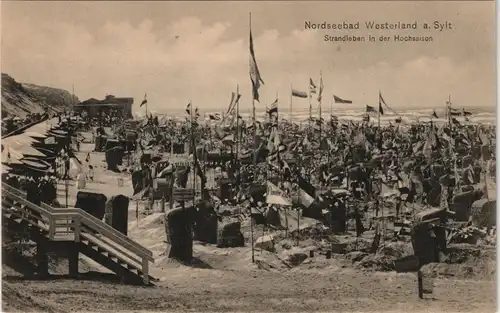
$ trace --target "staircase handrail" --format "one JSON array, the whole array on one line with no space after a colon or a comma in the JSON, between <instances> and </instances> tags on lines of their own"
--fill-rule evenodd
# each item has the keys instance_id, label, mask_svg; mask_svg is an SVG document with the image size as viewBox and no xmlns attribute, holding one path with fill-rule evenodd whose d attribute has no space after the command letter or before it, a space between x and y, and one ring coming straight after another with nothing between
<instances>
[{"instance_id":1,"label":"staircase handrail","mask_svg":"<svg viewBox=\"0 0 500 313\"><path fill-rule=\"evenodd\" d=\"M20 202L26 205L32 209L47 216L51 222L50 228L55 227L51 224L56 215L65 215L78 217L79 223L83 223L92 229L104 235L122 246L153 263L154 263L154 260L152 252L126 236L112 227L84 211L77 208L67 209L69 208L56 209L42 202L40 206L34 204L26 199L26 193L7 184L2 183L2 191L9 195L13 196L15 200Z\"/></svg>"}]
</instances>

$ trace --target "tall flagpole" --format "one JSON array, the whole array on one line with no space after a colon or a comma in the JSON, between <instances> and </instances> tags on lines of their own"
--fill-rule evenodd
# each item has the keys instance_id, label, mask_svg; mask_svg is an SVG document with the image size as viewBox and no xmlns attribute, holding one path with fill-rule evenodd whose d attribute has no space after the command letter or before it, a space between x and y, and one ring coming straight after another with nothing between
<instances>
[{"instance_id":1,"label":"tall flagpole","mask_svg":"<svg viewBox=\"0 0 500 313\"><path fill-rule=\"evenodd\" d=\"M448 105L446 111L447 113L448 111L448 127L451 126L451 95L448 95Z\"/></svg>"},{"instance_id":2,"label":"tall flagpole","mask_svg":"<svg viewBox=\"0 0 500 313\"><path fill-rule=\"evenodd\" d=\"M240 135L239 126L239 102L238 98L239 94L239 84L237 84L236 95L236 99L237 103L236 104L236 160L238 160L239 152L239 133Z\"/></svg>"},{"instance_id":3,"label":"tall flagpole","mask_svg":"<svg viewBox=\"0 0 500 313\"><path fill-rule=\"evenodd\" d=\"M330 113L329 111L330 119L330 125L327 129L329 133L328 137L329 135L330 139L331 137L334 133L333 124L333 115L332 108L333 104L332 104L334 99L332 94L332 98L330 102ZM330 148L329 142L327 142L328 146L327 151L328 164L330 164L330 152L331 146Z\"/></svg>"},{"instance_id":4,"label":"tall flagpole","mask_svg":"<svg viewBox=\"0 0 500 313\"><path fill-rule=\"evenodd\" d=\"M381 132L380 127L380 121L381 111L380 113L381 105L381 98L380 100L381 93L379 89L379 101L378 116L378 131Z\"/></svg>"},{"instance_id":5,"label":"tall flagpole","mask_svg":"<svg viewBox=\"0 0 500 313\"><path fill-rule=\"evenodd\" d=\"M255 99L253 87L253 82L252 84L252 110L253 132L253 136L254 154L257 149L258 149L257 145L256 136L257 133L256 128L256 120ZM251 216L251 234L252 256L252 263L256 262L255 261L254 244L253 217ZM254 172L253 180L255 183L257 176L257 161L255 155L253 158L253 162ZM251 32L251 13L249 13L249 22L250 34Z\"/></svg>"},{"instance_id":6,"label":"tall flagpole","mask_svg":"<svg viewBox=\"0 0 500 313\"><path fill-rule=\"evenodd\" d=\"M193 170L193 177L194 175L193 184L194 191L193 202L193 207L195 206L197 186L197 169L199 164L198 163L196 147L196 143L195 130L196 129L195 125L193 125L192 140L193 141L192 145L193 161L194 165Z\"/></svg>"},{"instance_id":7,"label":"tall flagpole","mask_svg":"<svg viewBox=\"0 0 500 313\"><path fill-rule=\"evenodd\" d=\"M319 138L321 159L323 158L322 149L322 107L322 94L319 93L322 93L322 71L320 71L320 79L319 84L320 84L318 92L319 98L318 100L319 104L319 121L320 131Z\"/></svg>"},{"instance_id":8,"label":"tall flagpole","mask_svg":"<svg viewBox=\"0 0 500 313\"><path fill-rule=\"evenodd\" d=\"M74 87L74 83L72 86L72 103L74 107L75 104L75 96Z\"/></svg>"},{"instance_id":9,"label":"tall flagpole","mask_svg":"<svg viewBox=\"0 0 500 313\"><path fill-rule=\"evenodd\" d=\"M236 122L237 120L236 127L236 155L236 163L238 179L237 184L238 192L240 191L240 187L239 185L241 172L240 171L239 155L240 143L239 113L239 84L237 84L236 95L236 99L237 103L236 104Z\"/></svg>"},{"instance_id":10,"label":"tall flagpole","mask_svg":"<svg viewBox=\"0 0 500 313\"><path fill-rule=\"evenodd\" d=\"M279 110L279 95L277 90L276 95L276 104L277 108L276 117L276 128L277 136L280 136L280 129ZM281 166L279 165L279 173L280 183L277 185L281 188L280 182L281 183L282 183L281 168ZM280 148L278 145L277 150L278 148L277 156L278 164L279 164L281 164L280 161L280 152L279 148Z\"/></svg>"},{"instance_id":11,"label":"tall flagpole","mask_svg":"<svg viewBox=\"0 0 500 313\"><path fill-rule=\"evenodd\" d=\"M191 134L190 147L191 151L193 151L193 166L192 170L193 174L193 200L192 198L193 204L193 208L195 205L195 181L196 177L195 168L196 167L194 163L195 159L195 154L193 144L194 146L194 134L193 115L193 111L194 107L190 99L190 124Z\"/></svg>"},{"instance_id":12,"label":"tall flagpole","mask_svg":"<svg viewBox=\"0 0 500 313\"><path fill-rule=\"evenodd\" d=\"M310 92L311 86L308 86L309 88L308 92L309 106L309 128L311 128L312 118L312 109L311 94L311 90ZM310 85L310 83L308 84Z\"/></svg>"},{"instance_id":13,"label":"tall flagpole","mask_svg":"<svg viewBox=\"0 0 500 313\"><path fill-rule=\"evenodd\" d=\"M334 95L332 95L332 99L330 103L330 113L329 111L330 115L330 119L332 119L333 113L333 107Z\"/></svg>"},{"instance_id":14,"label":"tall flagpole","mask_svg":"<svg viewBox=\"0 0 500 313\"><path fill-rule=\"evenodd\" d=\"M293 127L293 113L292 102L293 96L292 91L293 87L292 89L292 84L290 84L290 112L289 114L290 122L292 125Z\"/></svg>"},{"instance_id":15,"label":"tall flagpole","mask_svg":"<svg viewBox=\"0 0 500 313\"><path fill-rule=\"evenodd\" d=\"M277 123L279 126L279 107L278 94L278 90L276 93L276 100L277 110L276 117Z\"/></svg>"}]
</instances>

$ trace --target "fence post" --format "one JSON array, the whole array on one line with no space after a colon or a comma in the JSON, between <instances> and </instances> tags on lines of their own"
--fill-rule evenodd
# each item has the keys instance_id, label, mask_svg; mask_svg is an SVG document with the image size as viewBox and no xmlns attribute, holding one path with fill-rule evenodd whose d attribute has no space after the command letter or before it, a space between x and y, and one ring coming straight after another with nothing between
<instances>
[{"instance_id":1,"label":"fence post","mask_svg":"<svg viewBox=\"0 0 500 313\"><path fill-rule=\"evenodd\" d=\"M143 276L143 280L146 285L149 285L149 260L145 257L143 257L142 262L142 268Z\"/></svg>"},{"instance_id":2,"label":"fence post","mask_svg":"<svg viewBox=\"0 0 500 313\"><path fill-rule=\"evenodd\" d=\"M56 225L55 220L56 222L56 217L53 215L50 216L49 229L49 236L50 240L53 240L55 235L55 231Z\"/></svg>"},{"instance_id":3,"label":"fence post","mask_svg":"<svg viewBox=\"0 0 500 313\"><path fill-rule=\"evenodd\" d=\"M74 238L75 242L80 242L81 226L81 216L79 215L78 214L74 220L75 225L74 226Z\"/></svg>"},{"instance_id":4,"label":"fence post","mask_svg":"<svg viewBox=\"0 0 500 313\"><path fill-rule=\"evenodd\" d=\"M418 295L420 299L423 299L423 276L421 271L419 270L417 273L418 292Z\"/></svg>"}]
</instances>

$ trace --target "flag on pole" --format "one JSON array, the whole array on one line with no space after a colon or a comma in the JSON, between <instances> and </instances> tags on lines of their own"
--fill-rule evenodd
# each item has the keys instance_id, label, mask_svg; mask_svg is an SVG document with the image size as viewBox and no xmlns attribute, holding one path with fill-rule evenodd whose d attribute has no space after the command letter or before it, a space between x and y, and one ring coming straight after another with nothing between
<instances>
[{"instance_id":1,"label":"flag on pole","mask_svg":"<svg viewBox=\"0 0 500 313\"><path fill-rule=\"evenodd\" d=\"M210 121L211 120L220 120L221 118L219 113L214 113L216 114L209 114Z\"/></svg>"},{"instance_id":2,"label":"flag on pole","mask_svg":"<svg viewBox=\"0 0 500 313\"><path fill-rule=\"evenodd\" d=\"M307 93L302 91L297 91L299 90L292 89L292 96L302 98L307 98Z\"/></svg>"},{"instance_id":3,"label":"flag on pole","mask_svg":"<svg viewBox=\"0 0 500 313\"><path fill-rule=\"evenodd\" d=\"M336 103L345 104L352 104L352 101L350 100L346 100L336 96L337 95L333 95L334 99L335 104Z\"/></svg>"},{"instance_id":4,"label":"flag on pole","mask_svg":"<svg viewBox=\"0 0 500 313\"><path fill-rule=\"evenodd\" d=\"M449 115L452 116L461 116L462 114L462 112L461 112L457 109L451 107L451 103L449 109Z\"/></svg>"},{"instance_id":5,"label":"flag on pole","mask_svg":"<svg viewBox=\"0 0 500 313\"><path fill-rule=\"evenodd\" d=\"M433 112L432 117L437 118L439 118L436 112L435 111L434 109Z\"/></svg>"},{"instance_id":6,"label":"flag on pole","mask_svg":"<svg viewBox=\"0 0 500 313\"><path fill-rule=\"evenodd\" d=\"M376 112L375 108L369 105L366 105L366 113L375 112Z\"/></svg>"},{"instance_id":7,"label":"flag on pole","mask_svg":"<svg viewBox=\"0 0 500 313\"><path fill-rule=\"evenodd\" d=\"M187 114L191 116L191 102L189 103L188 104L186 108L186 110Z\"/></svg>"},{"instance_id":8,"label":"flag on pole","mask_svg":"<svg viewBox=\"0 0 500 313\"><path fill-rule=\"evenodd\" d=\"M380 90L379 92L379 103L382 104L384 104L387 108L388 106L385 101L381 94Z\"/></svg>"},{"instance_id":9,"label":"flag on pole","mask_svg":"<svg viewBox=\"0 0 500 313\"><path fill-rule=\"evenodd\" d=\"M241 97L241 94L236 95L236 93L232 92L230 106L229 104L228 111L227 109L226 115L230 114L235 108Z\"/></svg>"},{"instance_id":10,"label":"flag on pole","mask_svg":"<svg viewBox=\"0 0 500 313\"><path fill-rule=\"evenodd\" d=\"M320 71L320 82L318 95L317 100L319 103L322 99L322 94L324 87L322 78L322 74Z\"/></svg>"},{"instance_id":11,"label":"flag on pole","mask_svg":"<svg viewBox=\"0 0 500 313\"><path fill-rule=\"evenodd\" d=\"M267 112L270 116L271 115L278 112L278 99L276 99L271 105L271 106Z\"/></svg>"},{"instance_id":12,"label":"flag on pole","mask_svg":"<svg viewBox=\"0 0 500 313\"><path fill-rule=\"evenodd\" d=\"M291 199L289 199L285 192L280 189L275 185L267 180L267 187L266 202L269 204L273 204L290 206L291 204Z\"/></svg>"},{"instance_id":13,"label":"flag on pole","mask_svg":"<svg viewBox=\"0 0 500 313\"><path fill-rule=\"evenodd\" d=\"M380 90L379 92L379 113L382 115L384 115L384 111L382 105L383 104L387 106L387 105L384 100L382 96Z\"/></svg>"},{"instance_id":14,"label":"flag on pole","mask_svg":"<svg viewBox=\"0 0 500 313\"><path fill-rule=\"evenodd\" d=\"M253 99L257 101L259 101L259 96L258 89L260 88L261 84L264 85L264 81L262 80L258 66L256 62L254 49L253 44L253 40L251 28L250 26L249 46L250 52L250 76L252 83L253 95Z\"/></svg>"},{"instance_id":15,"label":"flag on pole","mask_svg":"<svg viewBox=\"0 0 500 313\"><path fill-rule=\"evenodd\" d=\"M316 86L312 79L313 78L310 78L310 82L309 89L311 94L315 94L316 92Z\"/></svg>"},{"instance_id":16,"label":"flag on pole","mask_svg":"<svg viewBox=\"0 0 500 313\"><path fill-rule=\"evenodd\" d=\"M299 200L299 202L307 208L313 203L314 203L315 189L311 184L299 175L298 178L299 192L298 196Z\"/></svg>"},{"instance_id":17,"label":"flag on pole","mask_svg":"<svg viewBox=\"0 0 500 313\"><path fill-rule=\"evenodd\" d=\"M141 107L146 104L147 104L147 94L145 94L144 99L141 103L140 106Z\"/></svg>"}]
</instances>

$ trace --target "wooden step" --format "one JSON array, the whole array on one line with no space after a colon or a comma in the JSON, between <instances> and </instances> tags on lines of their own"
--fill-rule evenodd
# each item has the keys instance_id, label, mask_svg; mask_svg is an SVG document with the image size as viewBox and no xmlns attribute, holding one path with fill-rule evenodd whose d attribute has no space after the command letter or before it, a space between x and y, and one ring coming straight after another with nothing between
<instances>
[{"instance_id":1,"label":"wooden step","mask_svg":"<svg viewBox=\"0 0 500 313\"><path fill-rule=\"evenodd\" d=\"M110 251L107 251L105 248L96 246L93 247L89 246L90 247L94 250L106 257L108 258L115 263L121 266L125 269L131 271L129 270L134 269L139 270L139 265L132 264L122 259L117 255Z\"/></svg>"},{"instance_id":2,"label":"wooden step","mask_svg":"<svg viewBox=\"0 0 500 313\"><path fill-rule=\"evenodd\" d=\"M118 275L125 275L126 279L130 279L130 283L137 284L143 284L143 275L141 271L115 257L110 257L100 254L102 257L107 259L110 263L107 265L95 258L91 255L87 255L95 261L106 267L114 272ZM151 282L158 280L148 275ZM91 248L84 244L89 250ZM110 266L111 263L115 266ZM97 252L94 248L93 251Z\"/></svg>"},{"instance_id":3,"label":"wooden step","mask_svg":"<svg viewBox=\"0 0 500 313\"><path fill-rule=\"evenodd\" d=\"M109 252L105 249L101 247L97 246L97 251L102 254L105 253Z\"/></svg>"}]
</instances>

